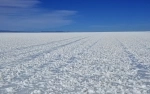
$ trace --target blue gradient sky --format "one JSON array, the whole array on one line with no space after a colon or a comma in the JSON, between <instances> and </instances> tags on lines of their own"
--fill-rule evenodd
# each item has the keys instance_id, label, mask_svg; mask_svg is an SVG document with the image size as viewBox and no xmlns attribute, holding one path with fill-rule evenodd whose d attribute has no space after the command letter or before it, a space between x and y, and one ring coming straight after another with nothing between
<instances>
[{"instance_id":1,"label":"blue gradient sky","mask_svg":"<svg viewBox=\"0 0 150 94\"><path fill-rule=\"evenodd\" d=\"M74 31L150 31L150 0L0 0L0 30L12 30L33 31L49 31L53 30Z\"/></svg>"}]
</instances>

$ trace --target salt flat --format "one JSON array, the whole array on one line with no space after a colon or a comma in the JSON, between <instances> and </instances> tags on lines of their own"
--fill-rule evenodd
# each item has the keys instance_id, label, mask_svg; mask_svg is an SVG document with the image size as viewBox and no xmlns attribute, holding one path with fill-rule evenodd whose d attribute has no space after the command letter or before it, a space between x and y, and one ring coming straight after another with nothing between
<instances>
[{"instance_id":1,"label":"salt flat","mask_svg":"<svg viewBox=\"0 0 150 94\"><path fill-rule=\"evenodd\" d=\"M150 32L102 32L100 33L0 33L0 94L150 94Z\"/></svg>"}]
</instances>

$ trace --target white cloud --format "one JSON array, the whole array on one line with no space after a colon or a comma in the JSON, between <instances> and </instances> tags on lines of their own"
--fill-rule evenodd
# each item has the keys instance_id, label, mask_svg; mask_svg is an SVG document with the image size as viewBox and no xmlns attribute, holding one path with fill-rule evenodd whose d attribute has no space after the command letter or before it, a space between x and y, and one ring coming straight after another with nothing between
<instances>
[{"instance_id":1,"label":"white cloud","mask_svg":"<svg viewBox=\"0 0 150 94\"><path fill-rule=\"evenodd\" d=\"M37 1L39 0L6 0L1 0L0 3L0 21L1 21L0 25L0 29L5 30L42 30L50 28L54 28L62 26L71 24L72 23L72 19L69 19L69 17L74 15L78 12L74 11L66 10L55 10L51 11L45 10L38 8L34 7L41 2Z\"/></svg>"},{"instance_id":2,"label":"white cloud","mask_svg":"<svg viewBox=\"0 0 150 94\"><path fill-rule=\"evenodd\" d=\"M34 7L32 6L39 4L37 3L41 3L37 0L0 0L0 6L3 7L18 7L22 8L29 7Z\"/></svg>"}]
</instances>

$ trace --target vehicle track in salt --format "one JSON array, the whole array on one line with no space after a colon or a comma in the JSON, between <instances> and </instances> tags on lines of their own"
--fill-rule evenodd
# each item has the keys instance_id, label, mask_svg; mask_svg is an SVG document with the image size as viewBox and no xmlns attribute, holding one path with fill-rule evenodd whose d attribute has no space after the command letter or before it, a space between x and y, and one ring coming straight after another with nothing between
<instances>
[{"instance_id":1,"label":"vehicle track in salt","mask_svg":"<svg viewBox=\"0 0 150 94\"><path fill-rule=\"evenodd\" d=\"M3 68L8 69L12 69L10 70L6 70L7 74L8 75L14 73L12 74L16 77L13 79L15 79L20 82L20 81L24 81L24 80L28 79L36 73L36 72L32 75L25 76L24 72L25 70L29 70L33 69L33 71L37 71L37 73L39 68L36 67L34 67L34 63L31 63L32 62L27 63L29 62L27 61L21 61L24 63L19 63L12 66L9 65L8 67L8 65ZM77 40L75 41L70 42L66 44L61 45L64 47L71 45L75 42L78 44L79 41L81 42L81 44L80 45L76 45L73 49L72 47L71 50L76 49L74 48L82 45L87 42L87 39L85 39L83 40L82 41L82 42L81 41L81 40ZM26 69L22 72L20 72L16 74L15 71L15 69L22 68L20 67L25 67L22 69ZM7 86L1 87L1 89L9 87L10 86L5 85ZM31 66L28 67L28 64L30 63L33 66L29 67ZM57 50L58 50L62 47L58 47ZM42 53L46 55L48 53ZM41 63L41 67L43 65L45 65ZM54 63L52 62L48 61L51 63ZM5 74L4 78L5 80L5 76L6 76ZM43 54L42 58L44 56ZM35 59L31 60L34 61L34 60ZM5 84L7 82L6 80ZM42 69L42 67L40 68L41 69ZM15 84L14 87L16 86ZM54 51L56 51L55 49ZM26 66L27 64L27 68ZM46 67L48 67L47 65ZM24 77L23 75L24 73Z\"/></svg>"},{"instance_id":2,"label":"vehicle track in salt","mask_svg":"<svg viewBox=\"0 0 150 94\"><path fill-rule=\"evenodd\" d=\"M122 42L118 40L118 42L119 42L121 47L122 47L124 51L128 56L129 60L130 58L132 68L130 69L132 70L136 70L136 74L134 78L140 80L142 81L143 85L144 84L149 87L150 87L150 81L149 83L150 75L150 65L149 64L145 65L138 61L141 61L137 58L136 57L131 51L130 53L130 51ZM141 80L146 80L144 81Z\"/></svg>"},{"instance_id":3,"label":"vehicle track in salt","mask_svg":"<svg viewBox=\"0 0 150 94\"><path fill-rule=\"evenodd\" d=\"M77 54L72 56L74 57L70 57L66 63L67 64L63 64L59 66L55 69L60 70L61 70L61 69L70 65L70 64L75 62L79 59L81 59L79 57L81 56L90 49L94 46L99 42L99 39L95 41L94 42L87 46L86 46L85 50L84 48L81 52L75 53ZM60 60L61 60L61 59L60 58Z\"/></svg>"},{"instance_id":4,"label":"vehicle track in salt","mask_svg":"<svg viewBox=\"0 0 150 94\"><path fill-rule=\"evenodd\" d=\"M83 47L81 51L78 52L73 54L73 57L71 56L65 62L62 62L63 61L63 58L59 58L56 60L56 62L54 61L54 62L52 62L52 64L49 65L47 65L43 67L42 65L42 69L48 69L48 67L52 73L52 74L58 75L56 77L60 75L60 76L63 76L64 75L65 76L66 73L68 73L69 75L68 76L70 75L70 77L72 77L71 75L72 75L72 73L70 74L70 72L68 70L65 70L69 68L70 69L71 68L74 66L74 63L78 63L78 60L83 60L79 57L82 56L87 51L93 47L94 46L98 43L98 41L94 41L94 42L87 45L86 43L85 45L83 44ZM42 73L42 71L44 72L44 70L41 70L41 71L36 71L35 75L38 75ZM56 67L54 63L57 63L58 62L58 65L56 64L57 66ZM81 48L77 48L73 50L81 49ZM60 87L63 88L63 86L59 85ZM55 67L51 67L51 66L55 66ZM54 89L54 91L58 91ZM62 62L62 63L59 63L59 62ZM53 63L54 65L52 65ZM41 66L39 68L41 68ZM63 92L62 90L61 92ZM41 81L41 80L38 80ZM85 48L85 47L87 47ZM83 53L81 54L81 53ZM78 77L76 76L76 77ZM57 79L55 78L55 79ZM80 46L79 46L80 47ZM72 53L72 52L71 52ZM73 73L74 74L74 73ZM55 76L54 77L55 77ZM76 89L76 88L75 88ZM67 90L68 91L68 90ZM75 91L74 91L75 92ZM56 92L55 93L56 93Z\"/></svg>"},{"instance_id":5,"label":"vehicle track in salt","mask_svg":"<svg viewBox=\"0 0 150 94\"><path fill-rule=\"evenodd\" d=\"M51 52L66 46L80 41L87 38L88 37L82 37L84 38L75 39L70 42L70 41L66 43L62 42L62 44L58 43L60 44L57 46L54 45L54 47L48 46L52 48L45 49L45 47L42 51L41 49L40 52L36 52L40 50L39 49L34 51L31 51L31 55L27 53L30 53L28 52L27 52L23 54L19 54L17 57L21 56L19 55L24 56L16 60L9 62L5 63L7 62L2 62L1 65L1 69L2 67L3 66L3 67L7 66L7 65L11 66L9 65L15 65L13 64L19 62L19 64L22 62L24 62L32 60L42 55L49 53L51 53ZM26 54L27 54L27 56L23 55ZM17 56L12 57L14 58ZM38 46L40 46L39 44ZM4 66L3 65L5 65L5 66Z\"/></svg>"},{"instance_id":6,"label":"vehicle track in salt","mask_svg":"<svg viewBox=\"0 0 150 94\"><path fill-rule=\"evenodd\" d=\"M98 41L92 43L87 46L88 45L85 43L89 40L86 40L80 43L82 44L80 45L75 46L77 47L71 48L72 52L74 50L81 49L80 46L83 45L85 46L83 46L83 50L80 51L82 52L80 52L74 53L77 55L79 55L79 54L80 53L80 54L81 55L86 51L94 46L94 44L95 46ZM41 72L45 70L42 70L46 68L47 69L52 66L48 65L49 64L53 65L51 64L55 62L50 62L48 63L47 64L45 63L47 65L42 64L38 66L40 67L36 67L32 68L34 66L30 67L31 68L26 70L35 69L32 71L36 71L34 73L34 75L38 75L44 72ZM56 67L54 67L54 70L52 67L51 71L53 72L57 71L58 72L57 68L58 69L59 67L59 70L63 68L69 66L67 65L72 64L68 62L71 60L69 60L65 63L67 64L60 65ZM20 79L21 81L21 77L22 79L23 80L23 81L27 79L31 79L32 77L32 75L28 76L24 76L24 77L23 79L21 76L21 74L25 74L23 73L19 74L20 75L19 80ZM60 61L63 62L61 61L63 60L59 59L55 61ZM20 66L20 64L18 65L14 65L16 66ZM86 45L87 47L86 46L86 50L84 48ZM43 69L39 71L38 70L38 69ZM68 58L70 59L73 57ZM72 44L67 44L70 45ZM43 53L46 54L48 53ZM25 62L24 64L26 65ZM14 78L17 79L18 79L18 78ZM37 79L39 78L34 78ZM73 62L72 60L71 62ZM10 74L9 72L8 74ZM16 77L18 77L17 75ZM7 87L6 85L5 87ZM2 88L4 88L3 86Z\"/></svg>"},{"instance_id":7,"label":"vehicle track in salt","mask_svg":"<svg viewBox=\"0 0 150 94\"><path fill-rule=\"evenodd\" d=\"M30 50L34 48L35 47L36 48L42 46L51 45L51 44L63 42L68 40L81 37L82 36L77 36L79 37L73 37L59 40L53 41L47 43L34 45L24 47L14 48L8 51L2 52L0 52L0 54L5 54L10 53L16 51L22 51L27 49L31 49Z\"/></svg>"},{"instance_id":8,"label":"vehicle track in salt","mask_svg":"<svg viewBox=\"0 0 150 94\"><path fill-rule=\"evenodd\" d=\"M7 60L16 59L16 56L18 59L18 57L22 58L29 54L29 53L32 54L40 53L38 52L48 47L51 47L62 43L65 42L69 41L73 39L80 38L79 35L78 37L68 38L60 40L54 41L47 43L35 45L24 47L16 48L9 51L3 52L0 53L1 60L0 58L1 61L0 63L4 62L2 63L4 63L8 62L6 61L3 62L3 59L1 58L5 57L4 60ZM11 53L11 57L10 55Z\"/></svg>"}]
</instances>

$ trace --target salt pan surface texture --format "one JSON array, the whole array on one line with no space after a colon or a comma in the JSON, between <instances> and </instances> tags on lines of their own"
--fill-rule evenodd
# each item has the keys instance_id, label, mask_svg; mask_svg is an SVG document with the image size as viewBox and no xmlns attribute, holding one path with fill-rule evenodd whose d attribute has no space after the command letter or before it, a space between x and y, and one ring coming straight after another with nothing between
<instances>
[{"instance_id":1,"label":"salt pan surface texture","mask_svg":"<svg viewBox=\"0 0 150 94\"><path fill-rule=\"evenodd\" d=\"M1 33L0 36L0 94L150 94L150 32L110 32L105 33Z\"/></svg>"}]
</instances>

